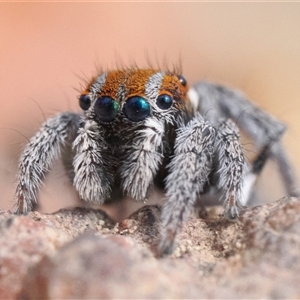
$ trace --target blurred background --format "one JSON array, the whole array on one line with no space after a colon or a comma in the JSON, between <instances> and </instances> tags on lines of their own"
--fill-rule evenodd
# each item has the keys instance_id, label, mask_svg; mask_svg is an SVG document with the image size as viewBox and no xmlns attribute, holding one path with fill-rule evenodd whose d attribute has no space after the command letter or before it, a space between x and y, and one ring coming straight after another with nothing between
<instances>
[{"instance_id":1,"label":"blurred background","mask_svg":"<svg viewBox=\"0 0 300 300\"><path fill-rule=\"evenodd\" d=\"M60 111L71 110L78 111L77 90L83 81L79 77L91 77L101 69L114 68L117 64L129 65L135 63L141 67L146 67L148 58L154 63L158 61L162 66L165 62L170 66L181 62L183 73L190 83L203 79L224 83L241 89L256 103L286 123L290 127L283 140L298 175L300 170L299 152L300 148L299 138L300 130L300 3L149 3L0 3L0 85L1 97L0 124L0 208L10 209L13 204L13 195L18 159L21 151L28 139L35 133L46 118ZM77 197L61 167L57 162L41 191L41 210L50 212L62 207L76 204ZM275 166L270 163L263 173L264 180L259 184L263 201L278 200L284 193L280 186Z\"/></svg>"}]
</instances>

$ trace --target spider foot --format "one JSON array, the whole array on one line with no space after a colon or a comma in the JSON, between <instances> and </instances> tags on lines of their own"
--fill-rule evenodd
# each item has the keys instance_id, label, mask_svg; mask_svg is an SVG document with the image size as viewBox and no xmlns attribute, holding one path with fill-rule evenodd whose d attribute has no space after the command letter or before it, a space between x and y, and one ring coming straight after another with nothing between
<instances>
[{"instance_id":1,"label":"spider foot","mask_svg":"<svg viewBox=\"0 0 300 300\"><path fill-rule=\"evenodd\" d=\"M224 216L230 221L235 221L238 219L242 206L233 194L230 194L227 200L225 200L224 205Z\"/></svg>"},{"instance_id":2,"label":"spider foot","mask_svg":"<svg viewBox=\"0 0 300 300\"><path fill-rule=\"evenodd\" d=\"M170 228L168 228L164 233L158 246L158 255L161 256L168 255L172 253L173 253L175 246L175 241L176 233Z\"/></svg>"}]
</instances>

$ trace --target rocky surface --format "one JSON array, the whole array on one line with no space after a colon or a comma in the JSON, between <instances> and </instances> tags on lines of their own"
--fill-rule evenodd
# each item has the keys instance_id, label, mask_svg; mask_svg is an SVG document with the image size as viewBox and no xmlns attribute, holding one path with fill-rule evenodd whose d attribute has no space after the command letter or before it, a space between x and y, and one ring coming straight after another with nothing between
<instances>
[{"instance_id":1,"label":"rocky surface","mask_svg":"<svg viewBox=\"0 0 300 300\"><path fill-rule=\"evenodd\" d=\"M14 299L103 298L152 298L229 298L300 299L300 200L296 198L285 198L276 202L247 209L235 224L223 219L221 207L212 207L201 213L201 217L195 214L186 222L177 242L177 247L172 255L157 259L155 250L158 242L160 226L159 220L160 210L158 206L146 206L116 225L103 211L84 208L66 209L53 214L44 214L33 212L26 216L16 216L7 211L0 211L0 298Z\"/></svg>"}]
</instances>

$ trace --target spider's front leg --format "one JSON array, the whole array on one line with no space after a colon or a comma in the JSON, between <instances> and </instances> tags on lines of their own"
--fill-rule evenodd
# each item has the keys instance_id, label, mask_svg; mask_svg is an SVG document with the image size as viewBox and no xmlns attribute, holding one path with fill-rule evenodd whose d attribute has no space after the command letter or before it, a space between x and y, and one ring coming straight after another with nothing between
<instances>
[{"instance_id":1,"label":"spider's front leg","mask_svg":"<svg viewBox=\"0 0 300 300\"><path fill-rule=\"evenodd\" d=\"M16 202L14 210L15 213L26 213L32 210L35 203L37 203L37 192L46 173L50 168L55 159L57 159L65 145L72 142L72 140L76 135L79 125L80 117L78 114L68 112L59 114L51 118L44 123L38 133L33 137L32 137L22 153L19 162L19 168L18 179L15 197L16 198Z\"/></svg>"},{"instance_id":2,"label":"spider's front leg","mask_svg":"<svg viewBox=\"0 0 300 300\"><path fill-rule=\"evenodd\" d=\"M76 154L73 161L74 173L74 178L73 183L81 199L88 202L103 204L105 199L109 198L114 178L114 168L116 163L109 146L103 136L103 128L93 120L87 120L82 128L79 129L78 135L73 144L73 148Z\"/></svg>"},{"instance_id":3,"label":"spider's front leg","mask_svg":"<svg viewBox=\"0 0 300 300\"><path fill-rule=\"evenodd\" d=\"M186 126L182 126L177 132L177 136L175 142L175 151L174 156L169 166L169 174L166 179L166 191L167 201L164 205L162 211L162 235L160 244L158 249L160 254L166 254L172 252L176 236L181 227L183 222L194 205L198 195L202 192L205 184L212 169L213 156L215 140L216 135L215 130L210 124L206 122L200 114L197 114Z\"/></svg>"},{"instance_id":4,"label":"spider's front leg","mask_svg":"<svg viewBox=\"0 0 300 300\"><path fill-rule=\"evenodd\" d=\"M146 199L148 190L151 185L160 165L161 165L163 158L163 147L164 127L164 123L154 118L148 118L140 129L134 129L131 133L127 134L126 138L128 141L127 146L125 143L125 154L122 160L120 168L120 173L122 180L121 184L123 191L132 197L133 199L142 201Z\"/></svg>"}]
</instances>

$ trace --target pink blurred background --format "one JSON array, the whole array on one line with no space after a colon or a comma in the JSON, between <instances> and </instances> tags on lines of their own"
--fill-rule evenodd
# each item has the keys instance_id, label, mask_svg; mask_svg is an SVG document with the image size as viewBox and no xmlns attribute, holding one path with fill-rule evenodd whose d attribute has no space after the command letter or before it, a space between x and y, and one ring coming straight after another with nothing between
<instances>
[{"instance_id":1,"label":"pink blurred background","mask_svg":"<svg viewBox=\"0 0 300 300\"><path fill-rule=\"evenodd\" d=\"M130 65L134 62L143 67L147 66L147 57L154 62L167 63L171 66L181 60L184 75L191 84L200 79L207 79L228 84L240 88L258 104L288 124L289 130L283 139L298 174L300 170L299 150L300 116L300 3L159 3L0 3L0 76L1 106L0 129L0 208L11 208L13 203L13 194L18 157L27 140L35 133L45 118L63 110L78 110L76 89L81 85L77 75L91 77L101 68L115 68L116 64ZM77 196L73 189L69 189L69 183L58 163L47 179L41 194L42 210L49 212L65 206L76 204ZM285 193L279 187L275 168L271 166L264 171L264 182L261 186L264 201L276 200Z\"/></svg>"}]
</instances>

